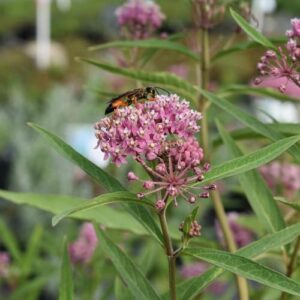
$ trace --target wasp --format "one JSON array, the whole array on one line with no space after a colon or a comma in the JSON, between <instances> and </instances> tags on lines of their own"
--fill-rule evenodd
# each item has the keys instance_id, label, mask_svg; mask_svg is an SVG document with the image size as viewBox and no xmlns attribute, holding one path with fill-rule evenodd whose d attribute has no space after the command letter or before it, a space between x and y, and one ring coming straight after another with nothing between
<instances>
[{"instance_id":1,"label":"wasp","mask_svg":"<svg viewBox=\"0 0 300 300\"><path fill-rule=\"evenodd\" d=\"M169 92L161 88L157 87L147 87L143 88L139 88L128 91L116 97L111 99L109 102L109 104L105 110L105 115L110 113L114 111L116 109L121 107L125 107L133 104L137 104L138 102L142 100L151 101L155 101L157 95L160 95L159 90L163 90L169 94Z\"/></svg>"}]
</instances>

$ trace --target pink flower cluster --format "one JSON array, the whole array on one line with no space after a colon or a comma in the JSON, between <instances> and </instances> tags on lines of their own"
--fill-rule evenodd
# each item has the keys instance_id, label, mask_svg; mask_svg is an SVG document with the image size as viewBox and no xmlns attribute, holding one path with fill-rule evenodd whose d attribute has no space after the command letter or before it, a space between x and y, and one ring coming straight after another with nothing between
<instances>
[{"instance_id":1,"label":"pink flower cluster","mask_svg":"<svg viewBox=\"0 0 300 300\"><path fill-rule=\"evenodd\" d=\"M139 193L137 197L141 198L153 193L162 193L162 197L156 202L155 206L158 212L164 209L167 201L172 198L177 206L177 197L182 197L190 203L195 203L196 199L209 197L209 191L217 187L213 184L202 188L190 186L191 184L204 179L204 174L209 168L209 164L204 164L201 169L200 164L204 156L203 151L194 135L200 131L197 121L201 119L201 114L191 109L187 101L181 101L177 95L164 96L156 96L156 101L150 101L116 110L112 115L101 120L95 125L98 146L105 154L106 158L111 157L116 166L125 163L128 156L132 156L148 173L150 180L141 180L132 172L128 172L128 180L132 181L136 180L140 181L147 192Z\"/></svg>"},{"instance_id":2,"label":"pink flower cluster","mask_svg":"<svg viewBox=\"0 0 300 300\"><path fill-rule=\"evenodd\" d=\"M0 253L0 280L1 278L5 278L7 277L9 273L10 261L10 257L8 253L3 251L1 252Z\"/></svg>"},{"instance_id":3,"label":"pink flower cluster","mask_svg":"<svg viewBox=\"0 0 300 300\"><path fill-rule=\"evenodd\" d=\"M143 39L148 37L157 29L161 26L162 22L165 18L165 15L161 11L159 6L152 1L142 0L128 0L125 4L121 6L116 10L116 14L118 23L123 29L127 31L131 38L138 39Z\"/></svg>"},{"instance_id":4,"label":"pink flower cluster","mask_svg":"<svg viewBox=\"0 0 300 300\"><path fill-rule=\"evenodd\" d=\"M300 89L300 76L299 72L300 62L300 19L292 19L291 21L292 29L288 30L286 34L289 39L284 48L278 46L277 53L273 50L268 50L261 58L257 66L260 76L255 79L254 83L257 85L261 84L267 77L269 79L272 78L275 80L279 78L284 78L285 80L278 88L280 92L285 93L287 89L287 85L290 81L294 82Z\"/></svg>"},{"instance_id":5,"label":"pink flower cluster","mask_svg":"<svg viewBox=\"0 0 300 300\"><path fill-rule=\"evenodd\" d=\"M288 197L292 197L299 191L300 187L300 168L298 165L286 163L281 163L276 161L261 167L260 171L262 175L266 181L268 185L274 192L279 193L283 193L284 196Z\"/></svg>"},{"instance_id":6,"label":"pink flower cluster","mask_svg":"<svg viewBox=\"0 0 300 300\"><path fill-rule=\"evenodd\" d=\"M239 218L239 214L235 212L229 212L231 213L227 213L227 218L229 225L234 237L236 244L239 248L245 246L253 241L254 237L253 232L248 229L237 223L237 219ZM225 243L222 231L218 222L217 220L215 224L216 226L216 231L218 238L223 245L225 244Z\"/></svg>"},{"instance_id":7,"label":"pink flower cluster","mask_svg":"<svg viewBox=\"0 0 300 300\"><path fill-rule=\"evenodd\" d=\"M172 152L180 150L177 156L182 156L178 163L189 163L189 160L197 158L199 163L203 156L202 152L193 136L200 129L196 122L201 118L201 114L190 109L188 101L180 101L177 95L170 96L157 96L157 100L152 102L147 102L136 107L131 106L118 110L111 116L100 120L95 126L98 145L105 154L106 160L110 155L114 163L118 165L125 163L128 156L144 156L149 160L154 160L165 151L167 144L167 137L173 135L185 141L189 141L189 143L179 143L176 148L172 147ZM189 149L184 148L189 147Z\"/></svg>"},{"instance_id":8,"label":"pink flower cluster","mask_svg":"<svg viewBox=\"0 0 300 300\"><path fill-rule=\"evenodd\" d=\"M85 264L89 263L97 247L98 241L98 239L92 223L84 223L81 228L79 235L79 238L69 246L69 253L71 260L73 264Z\"/></svg>"}]
</instances>

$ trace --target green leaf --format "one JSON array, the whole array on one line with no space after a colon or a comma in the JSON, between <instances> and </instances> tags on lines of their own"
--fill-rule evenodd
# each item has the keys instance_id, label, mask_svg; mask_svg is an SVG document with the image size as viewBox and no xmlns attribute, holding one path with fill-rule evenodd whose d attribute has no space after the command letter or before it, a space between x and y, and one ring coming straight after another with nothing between
<instances>
[{"instance_id":1,"label":"green leaf","mask_svg":"<svg viewBox=\"0 0 300 300\"><path fill-rule=\"evenodd\" d=\"M38 255L40 248L43 231L42 227L38 225L39 226L36 226L27 244L27 247L26 252L22 259L22 275L25 276L31 272L34 263L36 258Z\"/></svg>"},{"instance_id":2,"label":"green leaf","mask_svg":"<svg viewBox=\"0 0 300 300\"><path fill-rule=\"evenodd\" d=\"M291 123L273 123L271 124L267 124L264 126L268 127L272 128L270 129L281 133L285 136L298 135L300 135L300 126L299 124ZM265 138L264 136L259 133L256 132L251 129L246 127L246 128L237 129L230 132L231 137L235 140L245 140L252 139ZM212 142L214 147L216 147L222 144L222 140L220 136L218 136Z\"/></svg>"},{"instance_id":3,"label":"green leaf","mask_svg":"<svg viewBox=\"0 0 300 300\"><path fill-rule=\"evenodd\" d=\"M137 198L136 194L134 194L127 192L115 192L113 193L103 194L90 200L85 201L79 205L77 204L65 211L61 212L52 219L52 225L54 226L58 224L61 220L73 214L94 208L109 204L121 202L134 202L140 205L147 205L153 208L153 203L146 199L141 200Z\"/></svg>"},{"instance_id":4,"label":"green leaf","mask_svg":"<svg viewBox=\"0 0 300 300\"><path fill-rule=\"evenodd\" d=\"M113 177L80 154L67 144L60 138L51 132L35 124L30 123L29 125L39 132L44 137L52 144L57 151L61 153L73 162L94 179L97 183L101 184L104 188L110 192L121 191L127 190ZM163 243L163 238L160 230L157 224L153 219L151 215L148 210L140 205L132 204L125 204L124 208L144 226L162 245Z\"/></svg>"},{"instance_id":5,"label":"green leaf","mask_svg":"<svg viewBox=\"0 0 300 300\"><path fill-rule=\"evenodd\" d=\"M200 93L204 95L208 100L222 109L253 130L274 141L279 140L284 138L284 135L280 133L268 126L261 122L257 119L251 115L245 112L237 106L232 104L228 101L209 92L199 89ZM295 145L289 149L289 153L300 163L300 145Z\"/></svg>"},{"instance_id":6,"label":"green leaf","mask_svg":"<svg viewBox=\"0 0 300 300\"><path fill-rule=\"evenodd\" d=\"M294 102L298 104L299 104L299 98L292 97L285 94L281 93L277 90L273 88L266 88L249 86L239 85L230 85L221 89L218 93L218 96L225 97L242 94L268 97L276 99L283 101Z\"/></svg>"},{"instance_id":7,"label":"green leaf","mask_svg":"<svg viewBox=\"0 0 300 300\"><path fill-rule=\"evenodd\" d=\"M155 291L149 282L144 276L141 270L132 262L130 258L113 243L106 235L102 230L95 226L99 239L101 242L101 246L106 254L111 260L115 268L120 275L135 299L140 300L156 300L160 299L160 298Z\"/></svg>"},{"instance_id":8,"label":"green leaf","mask_svg":"<svg viewBox=\"0 0 300 300\"><path fill-rule=\"evenodd\" d=\"M211 167L213 168L205 174L205 179L199 183L202 185L209 182L214 181L243 173L258 167L272 160L277 157L283 153L293 145L300 140L300 136L293 136L286 138L282 139L267 146L248 154L238 157L219 165ZM199 184L198 182L193 185Z\"/></svg>"},{"instance_id":9,"label":"green leaf","mask_svg":"<svg viewBox=\"0 0 300 300\"><path fill-rule=\"evenodd\" d=\"M124 41L115 41L95 46L90 47L89 50L93 51L97 50L101 50L109 48L146 48L166 50L170 50L181 53L190 58L191 58L196 61L200 61L198 55L181 44L174 42L166 40L158 39L147 39L145 40L136 40L132 41L128 40Z\"/></svg>"},{"instance_id":10,"label":"green leaf","mask_svg":"<svg viewBox=\"0 0 300 300\"><path fill-rule=\"evenodd\" d=\"M281 197L274 197L274 199L285 205L290 207L296 210L296 211L300 211L300 201L295 201L291 202L286 200L285 198Z\"/></svg>"},{"instance_id":11,"label":"green leaf","mask_svg":"<svg viewBox=\"0 0 300 300\"><path fill-rule=\"evenodd\" d=\"M22 261L22 257L20 249L16 238L14 234L2 219L0 219L0 229L1 243L5 246L12 257L19 263L23 262Z\"/></svg>"},{"instance_id":12,"label":"green leaf","mask_svg":"<svg viewBox=\"0 0 300 300\"><path fill-rule=\"evenodd\" d=\"M244 257L251 258L255 257L261 254L280 247L285 245L291 242L300 235L300 223L294 225L287 227L275 233L271 234L265 236L259 240L250 244L243 248L239 249L236 253L237 254ZM213 267L201 275L190 279L185 281L177 286L177 290L178 298L187 300L191 299L201 292L205 288L224 272L224 270L217 267ZM164 296L163 299L167 300L169 296Z\"/></svg>"},{"instance_id":13,"label":"green leaf","mask_svg":"<svg viewBox=\"0 0 300 300\"><path fill-rule=\"evenodd\" d=\"M61 268L60 282L59 293L59 300L72 300L73 298L73 289L72 270L70 260L68 252L68 247L66 239L64 240L63 251L63 256Z\"/></svg>"},{"instance_id":14,"label":"green leaf","mask_svg":"<svg viewBox=\"0 0 300 300\"><path fill-rule=\"evenodd\" d=\"M202 248L197 249L188 249L183 252L183 254L188 255L194 257L198 259L204 260L217 266L251 280L253 280L271 287L291 294L300 296L300 284L293 280L280 273L255 262L247 258L238 255L223 251L212 249Z\"/></svg>"},{"instance_id":15,"label":"green leaf","mask_svg":"<svg viewBox=\"0 0 300 300\"><path fill-rule=\"evenodd\" d=\"M161 72L157 72L153 73L125 68L118 67L101 61L97 61L89 59L83 58L78 58L79 61L82 61L90 64L105 70L109 72L117 74L134 79L140 80L144 82L156 84L160 86L163 86L181 94L186 98L194 100L196 95L199 93L195 87L186 81L175 75L169 73Z\"/></svg>"},{"instance_id":16,"label":"green leaf","mask_svg":"<svg viewBox=\"0 0 300 300\"><path fill-rule=\"evenodd\" d=\"M232 9L230 9L230 12L233 18L236 22L244 31L248 36L258 43L268 48L275 48L275 45L271 42L264 36L259 32L245 20L245 19Z\"/></svg>"},{"instance_id":17,"label":"green leaf","mask_svg":"<svg viewBox=\"0 0 300 300\"><path fill-rule=\"evenodd\" d=\"M31 194L33 193L19 193L0 190L0 197L17 204L24 204L55 214L62 212L67 210L75 205L80 205L88 200L82 198L59 195ZM114 208L106 206L98 207L92 210L80 212L72 216L72 218L94 221L104 225L109 228L120 230L127 230L138 235L147 235L147 231L130 215ZM1 222L0 224L0 233L1 231Z\"/></svg>"},{"instance_id":18,"label":"green leaf","mask_svg":"<svg viewBox=\"0 0 300 300\"><path fill-rule=\"evenodd\" d=\"M273 199L272 194L262 178L258 171L253 170L246 173L240 175L238 178L242 187L244 192L245 192L253 210L257 216L258 220L262 222L270 233L271 232L277 231L285 227L284 220L282 215L276 203ZM224 127L217 121L217 126L220 134L225 144L229 150L233 157L236 157L244 154L235 143L231 137L226 131Z\"/></svg>"},{"instance_id":19,"label":"green leaf","mask_svg":"<svg viewBox=\"0 0 300 300\"><path fill-rule=\"evenodd\" d=\"M133 296L132 295L129 291L127 287L123 284L121 280L117 277L115 280L114 287L114 295L116 299L117 300L132 300Z\"/></svg>"},{"instance_id":20,"label":"green leaf","mask_svg":"<svg viewBox=\"0 0 300 300\"><path fill-rule=\"evenodd\" d=\"M105 189L111 192L116 191L121 191L125 188L112 176L100 168L80 154L74 150L71 146L67 144L60 138L51 132L43 128L36 124L28 123L28 125L34 129L47 139L56 150L74 163L87 173L93 179L97 182L101 184Z\"/></svg>"}]
</instances>

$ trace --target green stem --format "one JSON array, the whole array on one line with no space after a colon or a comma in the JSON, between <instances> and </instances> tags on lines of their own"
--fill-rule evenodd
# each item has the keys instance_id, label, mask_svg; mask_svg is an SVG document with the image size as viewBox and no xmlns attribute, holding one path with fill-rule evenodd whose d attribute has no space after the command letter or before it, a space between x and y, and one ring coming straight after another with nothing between
<instances>
[{"instance_id":1,"label":"green stem","mask_svg":"<svg viewBox=\"0 0 300 300\"><path fill-rule=\"evenodd\" d=\"M169 273L169 281L170 299L172 300L176 300L176 270L175 261L176 257L174 254L172 243L168 228L166 217L166 206L159 215L159 218L162 231L164 239L165 248L167 257L168 257Z\"/></svg>"},{"instance_id":2,"label":"green stem","mask_svg":"<svg viewBox=\"0 0 300 300\"><path fill-rule=\"evenodd\" d=\"M297 263L298 254L300 249L300 236L299 236L296 241L296 243L294 247L294 252L293 250L292 256L287 267L287 269L286 276L290 278L293 273L294 269ZM287 300L289 296L287 293L283 292L280 299L283 300Z\"/></svg>"},{"instance_id":3,"label":"green stem","mask_svg":"<svg viewBox=\"0 0 300 300\"><path fill-rule=\"evenodd\" d=\"M232 232L228 223L226 215L221 199L220 195L218 191L212 191L212 198L217 217L219 221L221 229L222 230L227 249L231 252L235 252L237 249L235 241ZM208 89L210 74L209 75L210 67L210 56L209 35L207 29L202 29L201 34L201 64L200 68L201 72L201 79L199 83L201 89ZM207 115L208 105L206 99L201 94L199 97L199 109L202 113L203 117L201 125L201 133L202 143L206 157L206 160L210 161L210 148L208 136L209 128L208 129ZM240 300L249 300L247 282L243 277L236 276L236 281Z\"/></svg>"}]
</instances>

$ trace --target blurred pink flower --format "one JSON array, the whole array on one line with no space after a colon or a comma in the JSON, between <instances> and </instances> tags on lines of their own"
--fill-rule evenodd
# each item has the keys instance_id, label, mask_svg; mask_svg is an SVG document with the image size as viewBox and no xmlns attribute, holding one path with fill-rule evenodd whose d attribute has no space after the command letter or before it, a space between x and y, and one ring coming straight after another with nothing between
<instances>
[{"instance_id":1,"label":"blurred pink flower","mask_svg":"<svg viewBox=\"0 0 300 300\"><path fill-rule=\"evenodd\" d=\"M173 64L175 65L171 65L168 70L169 72L181 77L185 79L188 77L188 67L184 64Z\"/></svg>"},{"instance_id":2,"label":"blurred pink flower","mask_svg":"<svg viewBox=\"0 0 300 300\"><path fill-rule=\"evenodd\" d=\"M98 239L92 223L84 223L81 228L78 239L71 244L70 244L69 248L69 252L71 260L74 264L85 264L89 263L97 247L98 241Z\"/></svg>"},{"instance_id":3,"label":"blurred pink flower","mask_svg":"<svg viewBox=\"0 0 300 300\"><path fill-rule=\"evenodd\" d=\"M299 191L300 187L300 167L295 164L281 163L276 161L261 167L260 170L261 173L270 188L275 192L282 192L284 196L291 198Z\"/></svg>"},{"instance_id":4,"label":"blurred pink flower","mask_svg":"<svg viewBox=\"0 0 300 300\"><path fill-rule=\"evenodd\" d=\"M126 3L119 7L116 11L117 20L119 25L128 32L131 38L138 39L143 39L148 37L156 30L161 26L162 22L165 18L165 15L161 11L159 6L155 3L151 1L143 0L128 0Z\"/></svg>"},{"instance_id":5,"label":"blurred pink flower","mask_svg":"<svg viewBox=\"0 0 300 300\"><path fill-rule=\"evenodd\" d=\"M9 273L10 263L10 258L9 253L1 251L3 252L0 252L0 278L5 278L7 277Z\"/></svg>"},{"instance_id":6,"label":"blurred pink flower","mask_svg":"<svg viewBox=\"0 0 300 300\"><path fill-rule=\"evenodd\" d=\"M228 213L227 214L227 218L229 225L234 237L236 244L239 248L243 247L252 242L254 238L254 234L248 229L237 223L237 220L239 217L241 215L235 212L230 212ZM217 236L220 241L224 246L225 244L224 237L218 221L215 222Z\"/></svg>"}]
</instances>

